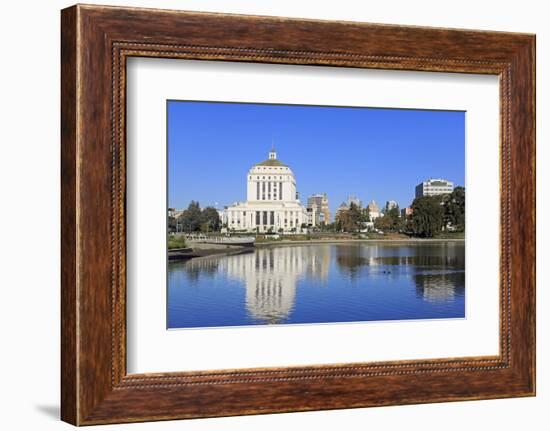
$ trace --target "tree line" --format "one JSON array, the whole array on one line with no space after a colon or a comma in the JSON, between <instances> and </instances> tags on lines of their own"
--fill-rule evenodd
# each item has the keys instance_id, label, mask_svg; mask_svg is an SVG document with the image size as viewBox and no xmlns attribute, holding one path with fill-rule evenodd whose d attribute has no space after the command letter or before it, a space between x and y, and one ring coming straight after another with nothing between
<instances>
[{"instance_id":1,"label":"tree line","mask_svg":"<svg viewBox=\"0 0 550 431\"><path fill-rule=\"evenodd\" d=\"M449 194L419 197L414 200L411 206L413 215L402 217L398 206L386 208L383 216L374 219L373 224L374 229L385 233L392 232L404 233L410 236L425 238L431 238L444 231L463 232L465 228L465 187L458 186ZM353 233L365 231L367 224L370 220L369 208L362 208L351 202L349 209L340 213L334 223L326 226L324 230Z\"/></svg>"},{"instance_id":2,"label":"tree line","mask_svg":"<svg viewBox=\"0 0 550 431\"><path fill-rule=\"evenodd\" d=\"M465 228L465 187L457 186L450 194L431 196L425 196L414 199L412 206L412 216L402 217L398 206L387 208L382 217L376 218L373 222L373 228L384 233L393 232L403 233L414 237L431 238L444 231L463 232ZM177 217L169 217L168 222L170 232L219 232L223 224L216 209L210 206L202 209L198 201L191 201L187 208ZM326 231L355 233L365 231L371 219L368 207L363 208L351 202L348 210L341 212L333 223L320 226L321 230Z\"/></svg>"},{"instance_id":3,"label":"tree line","mask_svg":"<svg viewBox=\"0 0 550 431\"><path fill-rule=\"evenodd\" d=\"M465 188L460 186L455 188L451 194L431 196L425 196L417 198L413 201L412 208L413 212L408 224L408 229L413 236L429 238L436 236L440 232L445 231L464 232L465 228Z\"/></svg>"},{"instance_id":4,"label":"tree line","mask_svg":"<svg viewBox=\"0 0 550 431\"><path fill-rule=\"evenodd\" d=\"M177 217L169 217L168 222L169 230L173 232L204 232L204 233L220 231L222 223L217 209L209 206L202 209L198 201L191 201L187 208Z\"/></svg>"}]
</instances>

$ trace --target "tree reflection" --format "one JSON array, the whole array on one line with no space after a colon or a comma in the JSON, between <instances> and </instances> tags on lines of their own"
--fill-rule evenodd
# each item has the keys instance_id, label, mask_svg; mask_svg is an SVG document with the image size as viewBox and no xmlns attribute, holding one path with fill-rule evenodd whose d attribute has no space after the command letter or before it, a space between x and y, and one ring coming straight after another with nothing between
<instances>
[{"instance_id":1,"label":"tree reflection","mask_svg":"<svg viewBox=\"0 0 550 431\"><path fill-rule=\"evenodd\" d=\"M245 287L243 302L250 319L260 324L276 324L288 322L295 308L298 282L302 279L321 281L310 285L317 287L325 286L334 289L333 285L328 286L330 271L337 269L351 280L367 282L369 276L382 275L391 279L406 278L411 289L415 289L416 297L434 303L451 301L458 295L464 295L465 274L464 269L464 248L446 244L407 245L373 244L324 244L320 245L293 246L256 248L252 253L229 256L193 259L186 262L170 263L168 269L169 282L177 281L173 277L186 277L187 283L196 281L203 277L213 279L221 274ZM192 283L198 286L202 283Z\"/></svg>"},{"instance_id":2,"label":"tree reflection","mask_svg":"<svg viewBox=\"0 0 550 431\"><path fill-rule=\"evenodd\" d=\"M193 259L180 263L175 264L178 265L183 265L185 269L185 272L189 281L196 281L202 276L213 277L218 271L220 266L220 262L218 258L201 258L197 259ZM170 268L172 264L170 264L169 267Z\"/></svg>"},{"instance_id":3,"label":"tree reflection","mask_svg":"<svg viewBox=\"0 0 550 431\"><path fill-rule=\"evenodd\" d=\"M363 255L363 247L358 247L340 246L335 246L336 254L336 262L338 265L339 269L348 274L349 277L353 280L357 279L359 276L363 267L370 264L369 258Z\"/></svg>"}]
</instances>

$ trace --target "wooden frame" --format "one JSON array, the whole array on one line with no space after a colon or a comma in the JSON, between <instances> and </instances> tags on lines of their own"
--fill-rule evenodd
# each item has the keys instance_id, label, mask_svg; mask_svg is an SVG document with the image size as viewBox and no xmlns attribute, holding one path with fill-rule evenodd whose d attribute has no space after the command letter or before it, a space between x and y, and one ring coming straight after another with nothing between
<instances>
[{"instance_id":1,"label":"wooden frame","mask_svg":"<svg viewBox=\"0 0 550 431\"><path fill-rule=\"evenodd\" d=\"M535 395L535 35L244 16L78 5L62 11L61 43L62 47L62 220L62 378L61 419L77 425L374 406ZM501 254L500 299L501 333L500 356L301 367L127 375L125 364L125 66L128 56L138 56L214 60L493 74L500 76L501 138Z\"/></svg>"}]
</instances>

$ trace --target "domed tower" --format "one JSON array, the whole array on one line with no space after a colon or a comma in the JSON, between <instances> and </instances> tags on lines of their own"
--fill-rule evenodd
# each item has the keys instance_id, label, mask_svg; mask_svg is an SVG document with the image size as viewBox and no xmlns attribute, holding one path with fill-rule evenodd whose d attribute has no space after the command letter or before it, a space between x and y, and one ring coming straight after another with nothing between
<instances>
[{"instance_id":1,"label":"domed tower","mask_svg":"<svg viewBox=\"0 0 550 431\"><path fill-rule=\"evenodd\" d=\"M228 206L224 212L223 221L228 230L264 233L300 233L308 220L307 210L300 202L298 197L295 178L291 169L277 158L277 153L273 147L269 152L267 159L251 167L247 174L247 200Z\"/></svg>"},{"instance_id":2,"label":"domed tower","mask_svg":"<svg viewBox=\"0 0 550 431\"><path fill-rule=\"evenodd\" d=\"M297 198L295 177L291 169L284 163L277 159L277 153L273 147L268 155L268 159L254 165L248 172L247 185L247 202L262 201L276 201L297 202Z\"/></svg>"}]
</instances>

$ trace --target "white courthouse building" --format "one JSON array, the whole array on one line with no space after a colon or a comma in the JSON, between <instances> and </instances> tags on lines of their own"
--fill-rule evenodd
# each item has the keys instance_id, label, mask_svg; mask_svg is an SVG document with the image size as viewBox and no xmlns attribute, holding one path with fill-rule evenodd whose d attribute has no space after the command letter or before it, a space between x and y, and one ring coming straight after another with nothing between
<instances>
[{"instance_id":1,"label":"white courthouse building","mask_svg":"<svg viewBox=\"0 0 550 431\"><path fill-rule=\"evenodd\" d=\"M308 224L308 216L306 208L300 203L296 187L296 181L292 169L277 159L277 152L273 148L269 153L268 159L252 166L247 175L247 201L236 203L226 208L223 213L222 222L227 226L227 230L258 232L289 233L302 231L302 224Z\"/></svg>"}]
</instances>

